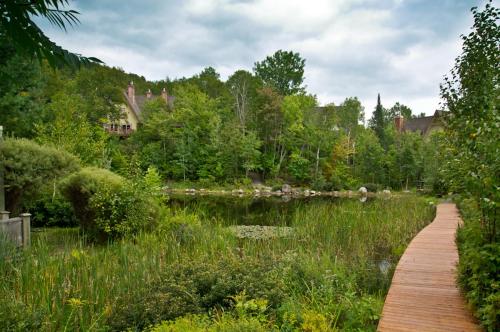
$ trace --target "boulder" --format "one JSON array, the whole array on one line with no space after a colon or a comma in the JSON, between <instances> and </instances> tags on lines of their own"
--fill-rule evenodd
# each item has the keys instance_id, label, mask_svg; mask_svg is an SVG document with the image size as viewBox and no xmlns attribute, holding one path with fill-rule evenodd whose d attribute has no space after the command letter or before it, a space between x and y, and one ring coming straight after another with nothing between
<instances>
[{"instance_id":1,"label":"boulder","mask_svg":"<svg viewBox=\"0 0 500 332\"><path fill-rule=\"evenodd\" d=\"M232 191L232 195L233 194L239 195L244 194L244 190L242 189L233 189Z\"/></svg>"},{"instance_id":2,"label":"boulder","mask_svg":"<svg viewBox=\"0 0 500 332\"><path fill-rule=\"evenodd\" d=\"M391 191L387 189L386 189L382 191L383 194L390 195L391 193Z\"/></svg>"},{"instance_id":3,"label":"boulder","mask_svg":"<svg viewBox=\"0 0 500 332\"><path fill-rule=\"evenodd\" d=\"M359 193L363 195L365 195L369 192L368 191L366 187L360 187L358 190Z\"/></svg>"},{"instance_id":4,"label":"boulder","mask_svg":"<svg viewBox=\"0 0 500 332\"><path fill-rule=\"evenodd\" d=\"M292 189L290 185L288 184L283 184L281 191L282 193L287 194L291 193L292 191Z\"/></svg>"}]
</instances>

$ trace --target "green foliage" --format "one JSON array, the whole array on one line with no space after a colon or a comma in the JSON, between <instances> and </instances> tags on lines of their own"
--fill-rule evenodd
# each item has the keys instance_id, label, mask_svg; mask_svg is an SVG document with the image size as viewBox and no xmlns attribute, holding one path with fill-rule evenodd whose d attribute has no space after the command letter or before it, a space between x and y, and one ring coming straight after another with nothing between
<instances>
[{"instance_id":1,"label":"green foliage","mask_svg":"<svg viewBox=\"0 0 500 332\"><path fill-rule=\"evenodd\" d=\"M500 104L500 88L498 83L500 79L500 68L497 63L500 56L500 29L499 25L500 10L488 2L483 11L473 8L474 23L472 32L462 38L463 44L462 53L457 59L454 67L451 72L451 77L447 77L441 87L441 94L450 113L447 119L449 127L448 139L452 148L452 157L448 168L451 180L450 187L453 191L467 193L475 199L481 211L483 230L492 243L500 239L500 229L497 224L500 197L499 184L500 164L500 124L498 111Z\"/></svg>"},{"instance_id":2,"label":"green foliage","mask_svg":"<svg viewBox=\"0 0 500 332\"><path fill-rule=\"evenodd\" d=\"M141 329L151 324L157 324L164 320L171 320L189 313L202 313L214 308L234 308L241 318L252 312L260 313L267 308L267 302L271 306L276 306L284 296L285 287L279 270L279 266L275 267L275 262L248 258L242 259L222 258L213 262L205 260L191 260L169 267L168 272L158 280L137 291L132 290L122 298L118 299L114 305L113 312L108 319L108 324L115 330L125 330L128 326ZM247 292L264 299L266 304L262 301L242 301L241 292Z\"/></svg>"},{"instance_id":3,"label":"green foliage","mask_svg":"<svg viewBox=\"0 0 500 332\"><path fill-rule=\"evenodd\" d=\"M252 75L251 73L244 70L238 70L230 76L226 82L226 84L234 100L234 106L233 106L235 114L239 121L242 128L249 126L255 129L258 124L256 115L258 103L258 94L257 90L263 85L260 79Z\"/></svg>"},{"instance_id":4,"label":"green foliage","mask_svg":"<svg viewBox=\"0 0 500 332\"><path fill-rule=\"evenodd\" d=\"M118 175L104 169L92 168L85 168L80 171L69 176L61 182L61 190L64 195L72 204L81 227L92 239L100 241L137 233L140 229L152 229L157 220L158 205L137 186Z\"/></svg>"},{"instance_id":5,"label":"green foliage","mask_svg":"<svg viewBox=\"0 0 500 332\"><path fill-rule=\"evenodd\" d=\"M364 184L363 184L359 187L364 187L366 188L368 192L376 192L380 190L380 185L379 185L375 183L366 183Z\"/></svg>"},{"instance_id":6,"label":"green foliage","mask_svg":"<svg viewBox=\"0 0 500 332\"><path fill-rule=\"evenodd\" d=\"M177 331L223 331L227 332L234 331L246 331L250 332L261 331L269 331L271 327L270 324L264 324L267 318L265 312L267 308L267 300L259 299L248 299L244 292L233 297L235 303L233 312L224 312L212 318L202 315L189 315L179 318L174 321L165 322L150 329L151 332Z\"/></svg>"},{"instance_id":7,"label":"green foliage","mask_svg":"<svg viewBox=\"0 0 500 332\"><path fill-rule=\"evenodd\" d=\"M481 218L480 211L476 203L471 199L467 199L460 202L460 207L464 220L465 225L459 229L457 236L457 242L460 254L459 267L459 283L465 291L468 302L475 311L475 314L487 331L496 331L500 329L500 273L498 268L500 265L500 245L498 242L494 243L489 243L487 238L481 228L480 220Z\"/></svg>"},{"instance_id":8,"label":"green foliage","mask_svg":"<svg viewBox=\"0 0 500 332\"><path fill-rule=\"evenodd\" d=\"M338 108L339 126L344 129L349 133L351 133L354 137L359 128L359 124L363 122L364 118L364 108L361 104L357 97L349 97L351 98L346 98Z\"/></svg>"},{"instance_id":9,"label":"green foliage","mask_svg":"<svg viewBox=\"0 0 500 332\"><path fill-rule=\"evenodd\" d=\"M447 180L448 176L446 170L441 166L446 164L452 157L447 146L446 137L444 132L435 132L430 135L427 142L423 146L423 156L422 160L423 164L423 180L428 189L432 190L433 193L439 196L444 195L448 193L448 182Z\"/></svg>"},{"instance_id":10,"label":"green foliage","mask_svg":"<svg viewBox=\"0 0 500 332\"><path fill-rule=\"evenodd\" d=\"M262 62L256 62L253 69L257 76L266 84L274 88L283 96L295 94L304 90L301 86L304 79L304 73L305 59L301 58L300 54L292 51L286 51L278 50L271 56L267 56Z\"/></svg>"},{"instance_id":11,"label":"green foliage","mask_svg":"<svg viewBox=\"0 0 500 332\"><path fill-rule=\"evenodd\" d=\"M62 198L59 194L53 195L46 194L39 199L35 201L32 205L28 207L28 212L32 214L31 221L33 227L73 227L78 225L75 213L70 203Z\"/></svg>"},{"instance_id":12,"label":"green foliage","mask_svg":"<svg viewBox=\"0 0 500 332\"><path fill-rule=\"evenodd\" d=\"M4 169L5 183L6 187L6 205L10 212L18 213L22 204L28 205L35 200L47 187L52 188L58 179L80 168L78 159L69 153L49 147L39 145L32 141L25 139L19 139L7 138L0 145L1 164Z\"/></svg>"},{"instance_id":13,"label":"green foliage","mask_svg":"<svg viewBox=\"0 0 500 332\"><path fill-rule=\"evenodd\" d=\"M43 324L44 312L35 310L34 312L22 302L13 297L2 297L0 300L0 304L3 308L0 312L0 326L2 327L2 331L11 332L36 331L42 330Z\"/></svg>"},{"instance_id":14,"label":"green foliage","mask_svg":"<svg viewBox=\"0 0 500 332\"><path fill-rule=\"evenodd\" d=\"M376 183L374 182L383 183L387 183L387 176L384 168L385 162L385 158L384 150L379 141L375 133L371 130L368 130L361 134L357 142L355 161L355 171L358 178L363 182Z\"/></svg>"},{"instance_id":15,"label":"green foliage","mask_svg":"<svg viewBox=\"0 0 500 332\"><path fill-rule=\"evenodd\" d=\"M390 108L387 112L387 116L386 120L389 124L396 116L401 116L405 119L410 119L414 118L412 111L408 106L401 104L397 101L394 106Z\"/></svg>"},{"instance_id":16,"label":"green foliage","mask_svg":"<svg viewBox=\"0 0 500 332\"><path fill-rule=\"evenodd\" d=\"M291 157L290 155L290 160L287 167L290 174L298 181L303 181L309 178L309 169L310 165L309 161L301 156L299 152L292 152Z\"/></svg>"},{"instance_id":17,"label":"green foliage","mask_svg":"<svg viewBox=\"0 0 500 332\"><path fill-rule=\"evenodd\" d=\"M0 33L0 110L0 122L4 127L4 133L12 133L19 137L26 137L30 138L34 135L32 123L40 119L41 98L42 96L40 77L40 65L27 60L15 52L15 50L9 43Z\"/></svg>"},{"instance_id":18,"label":"green foliage","mask_svg":"<svg viewBox=\"0 0 500 332\"><path fill-rule=\"evenodd\" d=\"M385 113L387 111L382 107L381 101L380 94L378 94L377 104L372 116L369 122L370 127L375 133L382 145L384 145L385 141L385 128L387 124Z\"/></svg>"},{"instance_id":19,"label":"green foliage","mask_svg":"<svg viewBox=\"0 0 500 332\"><path fill-rule=\"evenodd\" d=\"M58 149L62 149L79 157L84 164L104 167L109 165L109 159L107 155L107 134L99 127L89 122L85 113L80 110L84 108L84 101L77 95L58 94L53 97L52 101L48 106L48 112L50 112L52 118L50 122L40 123L35 126L38 133L37 140L40 144L51 145Z\"/></svg>"},{"instance_id":20,"label":"green foliage","mask_svg":"<svg viewBox=\"0 0 500 332\"><path fill-rule=\"evenodd\" d=\"M498 271L500 252L498 241L500 237L500 230L498 226L499 194L499 158L500 124L498 111L500 90L498 85L500 69L498 65L500 32L499 24L500 10L488 2L483 11L473 8L474 23L472 32L468 35L462 36L463 50L451 72L451 77L447 77L441 88L441 94L450 113L447 119L449 128L446 145L449 162L443 172L451 190L470 197L471 201L462 203L465 225L458 235L460 253L459 278L468 300L475 310L476 315L488 331L497 331L500 327L500 299L500 278Z\"/></svg>"},{"instance_id":21,"label":"green foliage","mask_svg":"<svg viewBox=\"0 0 500 332\"><path fill-rule=\"evenodd\" d=\"M149 166L144 176L144 182L145 186L148 190L153 196L157 196L161 195L161 191L163 186L163 181L157 169L153 166Z\"/></svg>"},{"instance_id":22,"label":"green foliage","mask_svg":"<svg viewBox=\"0 0 500 332\"><path fill-rule=\"evenodd\" d=\"M73 26L79 23L77 16L79 13L74 10L62 10L68 4L68 0L45 0L25 3L24 1L14 1L0 2L0 12L2 13L0 21L0 35L9 37L18 52L31 56L36 56L41 63L43 59L48 60L49 64L54 67L65 65L78 68L81 64L100 63L100 60L92 57L88 58L67 51L50 40L37 25L33 20L34 16L46 18L51 24L66 31L66 26Z\"/></svg>"}]
</instances>

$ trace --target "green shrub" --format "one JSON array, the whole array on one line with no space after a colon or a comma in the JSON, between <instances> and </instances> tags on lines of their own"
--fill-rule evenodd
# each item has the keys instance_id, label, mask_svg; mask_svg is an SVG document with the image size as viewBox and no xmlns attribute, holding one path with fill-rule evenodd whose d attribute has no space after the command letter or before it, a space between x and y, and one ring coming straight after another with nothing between
<instances>
[{"instance_id":1,"label":"green shrub","mask_svg":"<svg viewBox=\"0 0 500 332\"><path fill-rule=\"evenodd\" d=\"M468 302L475 311L475 315L480 321L487 331L500 331L500 244L496 242L490 243L484 238L484 233L481 228L479 210L471 199L460 202L460 207L464 220L464 226L460 228L457 234L457 241L460 257L458 269L459 271L459 283L465 292Z\"/></svg>"},{"instance_id":2,"label":"green shrub","mask_svg":"<svg viewBox=\"0 0 500 332\"><path fill-rule=\"evenodd\" d=\"M73 227L78 225L75 213L71 203L58 195L52 197L49 195L44 195L43 197L37 200L27 209L32 215L32 227L50 227L54 226L59 227Z\"/></svg>"},{"instance_id":3,"label":"green shrub","mask_svg":"<svg viewBox=\"0 0 500 332\"><path fill-rule=\"evenodd\" d=\"M153 324L157 324L165 320L171 320L189 314L197 314L209 311L213 309L229 309L235 306L238 295L244 292L253 298L259 298L267 301L270 308L276 308L285 296L285 287L282 272L274 262L266 260L258 260L250 257L241 259L225 257L215 261L201 258L196 260L185 261L172 265L165 271L160 281L155 281L138 290L131 290L125 295L116 300L112 313L108 318L108 325L114 330L123 330L131 327L141 329Z\"/></svg>"},{"instance_id":4,"label":"green shrub","mask_svg":"<svg viewBox=\"0 0 500 332\"><path fill-rule=\"evenodd\" d=\"M156 201L145 193L137 186L118 175L106 170L97 168L85 168L80 171L69 176L61 182L61 190L66 198L71 202L81 226L91 239L103 241L107 239L121 237L128 234L133 234L142 229L152 229L156 223L159 211Z\"/></svg>"},{"instance_id":5,"label":"green shrub","mask_svg":"<svg viewBox=\"0 0 500 332\"><path fill-rule=\"evenodd\" d=\"M32 141L25 139L6 138L0 146L0 163L4 168L5 183L8 187L6 189L6 206L8 210L15 214L19 213L22 205L30 205L33 201L37 199L47 186L53 187L57 179L80 169L79 160L74 156L64 151L40 145Z\"/></svg>"},{"instance_id":6,"label":"green shrub","mask_svg":"<svg viewBox=\"0 0 500 332\"><path fill-rule=\"evenodd\" d=\"M311 186L312 189L317 191L328 190L330 186L329 185L324 177L320 175L313 180Z\"/></svg>"},{"instance_id":7,"label":"green shrub","mask_svg":"<svg viewBox=\"0 0 500 332\"><path fill-rule=\"evenodd\" d=\"M187 212L183 210L182 212L178 213L162 218L158 226L156 231L158 235L164 236L168 236L173 237L175 241L181 245L187 244L193 241L198 231L204 231L200 228L202 228L200 218L195 214L185 213Z\"/></svg>"}]
</instances>

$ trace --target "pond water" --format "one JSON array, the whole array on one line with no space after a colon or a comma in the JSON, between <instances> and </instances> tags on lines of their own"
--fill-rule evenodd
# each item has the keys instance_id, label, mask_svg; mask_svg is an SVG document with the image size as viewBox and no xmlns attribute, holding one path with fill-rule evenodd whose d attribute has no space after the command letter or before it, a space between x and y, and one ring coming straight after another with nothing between
<instances>
[{"instance_id":1,"label":"pond water","mask_svg":"<svg viewBox=\"0 0 500 332\"><path fill-rule=\"evenodd\" d=\"M184 209L188 212L195 212L205 220L216 220L224 225L250 225L273 226L292 226L294 213L300 207L306 204L329 205L336 205L348 199L356 199L354 198L345 198L323 197L319 196L290 198L290 197L261 197L243 196L245 197L231 196L185 195L171 195L169 201L170 207L175 210ZM368 199L364 204L369 204L373 199Z\"/></svg>"},{"instance_id":2,"label":"pond water","mask_svg":"<svg viewBox=\"0 0 500 332\"><path fill-rule=\"evenodd\" d=\"M267 240L272 238L293 236L294 230L294 219L297 210L306 205L320 208L326 206L333 211L348 200L359 200L367 207L375 201L375 197L364 200L357 198L340 198L319 196L287 198L280 197L224 196L196 195L180 195L170 195L168 204L175 211L184 210L189 213L196 213L204 221L213 221L228 227L234 231L237 237L251 239ZM390 253L384 245L367 255L371 256L373 268L385 278L393 267L390 257Z\"/></svg>"}]
</instances>

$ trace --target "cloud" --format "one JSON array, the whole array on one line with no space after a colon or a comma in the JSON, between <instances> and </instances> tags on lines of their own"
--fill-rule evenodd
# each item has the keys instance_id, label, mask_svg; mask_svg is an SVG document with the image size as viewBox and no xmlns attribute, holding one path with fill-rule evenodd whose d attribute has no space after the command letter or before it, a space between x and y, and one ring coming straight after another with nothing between
<instances>
[{"instance_id":1,"label":"cloud","mask_svg":"<svg viewBox=\"0 0 500 332\"><path fill-rule=\"evenodd\" d=\"M358 96L364 105L368 118L376 102L377 93L381 93L384 105L388 107L397 101L407 104L417 113L424 112L430 115L439 105L439 84L460 51L459 35L466 32L471 23L470 6L481 5L481 1L451 0L436 1L432 0L273 0L189 0L161 1L146 0L136 2L87 0L71 3L81 14L81 25L66 34L42 22L42 27L53 40L72 51L98 57L109 65L142 75L151 80L192 76L207 66L214 66L224 79L237 69L251 70L255 61L259 61L279 49L298 51L306 59L305 82L310 93L316 94L321 103L340 102L348 96Z\"/></svg>"}]
</instances>

